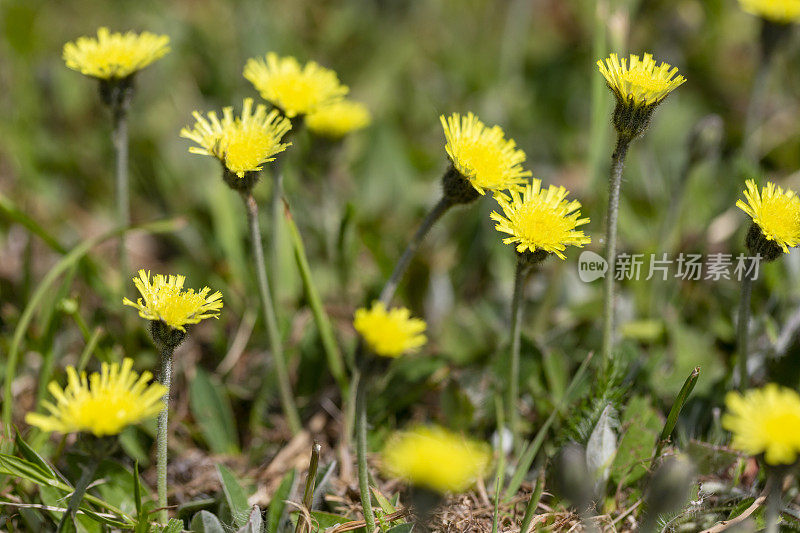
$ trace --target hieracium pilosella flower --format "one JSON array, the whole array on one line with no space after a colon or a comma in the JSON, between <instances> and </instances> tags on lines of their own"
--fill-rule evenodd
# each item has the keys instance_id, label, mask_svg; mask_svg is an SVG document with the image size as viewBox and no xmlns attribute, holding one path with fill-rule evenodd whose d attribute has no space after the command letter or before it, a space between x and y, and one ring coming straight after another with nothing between
<instances>
[{"instance_id":1,"label":"hieracium pilosella flower","mask_svg":"<svg viewBox=\"0 0 800 533\"><path fill-rule=\"evenodd\" d=\"M470 488L485 474L491 459L490 447L484 443L473 441L440 427L419 427L397 433L387 441L382 456L383 467L388 475L402 479L415 486L434 491L441 494L462 492Z\"/></svg>"},{"instance_id":2,"label":"hieracium pilosella flower","mask_svg":"<svg viewBox=\"0 0 800 533\"><path fill-rule=\"evenodd\" d=\"M47 387L56 402L44 401L43 405L50 415L29 412L26 416L26 422L44 431L62 433L87 432L99 437L115 435L127 427L155 417L162 408L161 400L167 388L158 383L151 383L152 376L148 371L138 375L133 369L133 360L126 357L121 365L117 363L102 363L101 371L88 375L84 372L79 372L72 366L66 367L68 384L64 389L54 381Z\"/></svg>"},{"instance_id":3,"label":"hieracium pilosella flower","mask_svg":"<svg viewBox=\"0 0 800 533\"><path fill-rule=\"evenodd\" d=\"M722 420L722 426L733 434L732 446L750 455L763 455L765 462L770 465L790 465L796 462L800 449L800 395L793 390L773 384L769 384L763 388L750 390L742 394L734 392L729 393L726 398L727 411Z\"/></svg>"},{"instance_id":4,"label":"hieracium pilosella flower","mask_svg":"<svg viewBox=\"0 0 800 533\"><path fill-rule=\"evenodd\" d=\"M232 107L224 107L221 120L213 110L205 118L197 111L192 112L196 121L192 128L182 128L180 136L191 140L199 145L188 148L191 153L215 157L222 163L224 179L228 185L237 190L250 190L257 180L258 174L264 164L274 160L276 155L290 146L291 142L282 142L282 138L291 128L291 122L274 110L267 112L265 104L258 104L253 112L253 98L245 98L241 115L235 118Z\"/></svg>"},{"instance_id":5,"label":"hieracium pilosella flower","mask_svg":"<svg viewBox=\"0 0 800 533\"><path fill-rule=\"evenodd\" d=\"M658 66L651 54L644 54L643 59L632 53L629 59L624 58L620 59L617 54L613 53L604 61L597 60L598 68L606 80L608 86L615 95L617 102L613 117L614 126L618 133L632 140L643 134L649 124L654 109L674 90L687 80L678 73L678 69L663 62Z\"/></svg>"},{"instance_id":6,"label":"hieracium pilosella flower","mask_svg":"<svg viewBox=\"0 0 800 533\"><path fill-rule=\"evenodd\" d=\"M450 117L441 116L440 119L446 139L445 149L452 164L452 171L445 174L443 180L444 196L454 204L471 202L488 191L494 192L516 189L525 183L531 172L523 169L522 165L526 158L524 151L518 148L513 139L506 139L503 130L498 126L488 127L471 112L464 116L454 112Z\"/></svg>"},{"instance_id":7,"label":"hieracium pilosella flower","mask_svg":"<svg viewBox=\"0 0 800 533\"><path fill-rule=\"evenodd\" d=\"M360 334L373 353L385 357L396 358L406 353L412 352L424 345L427 339L424 334L427 325L423 319L412 318L409 310L403 307L388 309L382 302L375 302L370 309L364 308L358 309L355 314L354 325L355 330Z\"/></svg>"},{"instance_id":8,"label":"hieracium pilosella flower","mask_svg":"<svg viewBox=\"0 0 800 533\"><path fill-rule=\"evenodd\" d=\"M287 117L291 119L309 114L344 97L349 91L348 87L341 84L335 72L312 61L301 66L297 59L291 56L281 57L271 51L265 58L252 58L247 61L243 74L259 92L263 98L279 109Z\"/></svg>"},{"instance_id":9,"label":"hieracium pilosella flower","mask_svg":"<svg viewBox=\"0 0 800 533\"><path fill-rule=\"evenodd\" d=\"M320 107L305 117L305 124L313 134L331 140L338 140L350 133L367 127L371 121L371 115L368 109L362 103L349 100L340 100Z\"/></svg>"},{"instance_id":10,"label":"hieracium pilosella flower","mask_svg":"<svg viewBox=\"0 0 800 533\"><path fill-rule=\"evenodd\" d=\"M791 190L784 190L770 181L760 191L753 180L747 180L744 194L746 201L738 200L736 205L751 217L753 222L747 234L746 244L750 252L765 261L772 261L789 252L789 247L796 247L800 242L800 198Z\"/></svg>"},{"instance_id":11,"label":"hieracium pilosella flower","mask_svg":"<svg viewBox=\"0 0 800 533\"><path fill-rule=\"evenodd\" d=\"M510 236L503 239L504 244L513 244L518 254L528 255L541 259L550 254L554 254L561 259L565 259L564 251L567 246L583 247L592 240L577 228L588 223L589 218L581 218L580 202L567 200L568 192L564 187L551 185L546 189L542 189L540 179L534 179L522 191L514 190L507 194L499 193L494 196L503 212L493 211L489 217L496 222L495 229Z\"/></svg>"},{"instance_id":12,"label":"hieracium pilosella flower","mask_svg":"<svg viewBox=\"0 0 800 533\"><path fill-rule=\"evenodd\" d=\"M63 50L63 59L68 67L83 74L100 80L101 96L108 105L122 105L129 99L134 75L169 52L169 37L146 32L139 34L130 31L124 34L116 32L112 34L107 27L100 27L96 37L80 37L74 42L65 43Z\"/></svg>"},{"instance_id":13,"label":"hieracium pilosella flower","mask_svg":"<svg viewBox=\"0 0 800 533\"><path fill-rule=\"evenodd\" d=\"M739 0L742 9L747 12L760 17L771 22L779 24L787 24L800 22L800 0Z\"/></svg>"},{"instance_id":14,"label":"hieracium pilosella flower","mask_svg":"<svg viewBox=\"0 0 800 533\"><path fill-rule=\"evenodd\" d=\"M127 298L123 298L123 304L137 308L140 316L150 321L152 334L155 342L174 348L182 341L186 333L186 327L208 318L217 318L223 306L222 293L218 291L211 293L211 288L205 287L197 292L193 289L184 289L185 276L177 275L155 275L152 280L149 271L139 270L138 275L133 281L141 296L135 303Z\"/></svg>"}]
</instances>

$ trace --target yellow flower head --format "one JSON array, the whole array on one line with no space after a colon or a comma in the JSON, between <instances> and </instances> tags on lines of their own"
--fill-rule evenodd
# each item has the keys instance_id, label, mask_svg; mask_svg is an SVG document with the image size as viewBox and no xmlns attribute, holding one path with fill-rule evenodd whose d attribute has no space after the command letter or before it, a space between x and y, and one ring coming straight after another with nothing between
<instances>
[{"instance_id":1,"label":"yellow flower head","mask_svg":"<svg viewBox=\"0 0 800 533\"><path fill-rule=\"evenodd\" d=\"M471 112L465 116L455 113L449 117L442 115L440 119L446 138L446 151L454 166L462 176L466 178L481 195L485 194L485 189L496 191L515 189L525 182L525 178L531 176L531 172L523 169L521 165L527 159L523 150L517 149L514 139L506 139L503 131L497 124L490 129Z\"/></svg>"},{"instance_id":2,"label":"yellow flower head","mask_svg":"<svg viewBox=\"0 0 800 533\"><path fill-rule=\"evenodd\" d=\"M244 69L244 77L254 85L264 99L276 106L289 118L310 113L341 98L348 93L349 88L341 84L335 72L312 61L302 66L293 56L281 57L271 51L266 56L266 60L253 58L248 60Z\"/></svg>"},{"instance_id":3,"label":"yellow flower head","mask_svg":"<svg viewBox=\"0 0 800 533\"><path fill-rule=\"evenodd\" d=\"M65 43L63 50L63 57L68 67L85 75L105 80L123 79L146 67L169 52L169 36L157 35L147 32L137 34L133 32L121 33L110 33L108 28L100 27L97 33L97 38L81 37L74 42Z\"/></svg>"},{"instance_id":4,"label":"yellow flower head","mask_svg":"<svg viewBox=\"0 0 800 533\"><path fill-rule=\"evenodd\" d=\"M773 22L785 24L800 22L800 0L739 0L741 5L742 9L749 13L756 15Z\"/></svg>"},{"instance_id":5,"label":"yellow flower head","mask_svg":"<svg viewBox=\"0 0 800 533\"><path fill-rule=\"evenodd\" d=\"M260 171L265 163L273 161L276 154L285 150L292 143L282 143L281 139L291 128L291 122L274 110L268 113L265 105L259 104L253 113L253 98L245 98L241 117L234 117L232 107L224 107L221 121L215 112L210 112L207 119L197 111L192 112L196 121L192 129L183 128L180 133L181 137L187 138L200 145L190 147L189 151L196 154L213 156L220 160L230 172L241 178L248 172Z\"/></svg>"},{"instance_id":6,"label":"yellow flower head","mask_svg":"<svg viewBox=\"0 0 800 533\"><path fill-rule=\"evenodd\" d=\"M322 137L333 139L338 139L350 133L367 127L371 121L370 111L361 103L349 100L341 100L317 109L306 117L305 123L311 132Z\"/></svg>"},{"instance_id":7,"label":"yellow flower head","mask_svg":"<svg viewBox=\"0 0 800 533\"><path fill-rule=\"evenodd\" d=\"M185 325L195 324L206 318L218 318L219 312L223 305L221 291L209 295L211 288L205 287L196 293L193 289L183 289L185 276L171 276L156 275L151 282L149 271L139 270L137 278L132 279L141 296L135 303L127 298L123 298L123 304L138 308L140 317L153 321L162 321L172 328L185 332Z\"/></svg>"},{"instance_id":8,"label":"yellow flower head","mask_svg":"<svg viewBox=\"0 0 800 533\"><path fill-rule=\"evenodd\" d=\"M620 60L617 54L613 53L604 61L597 60L597 64L608 85L619 101L638 107L653 106L664 100L668 94L687 80L681 75L677 75L678 69L663 62L657 66L651 54L644 54L643 60L637 55L631 53L629 61L624 58Z\"/></svg>"},{"instance_id":9,"label":"yellow flower head","mask_svg":"<svg viewBox=\"0 0 800 533\"><path fill-rule=\"evenodd\" d=\"M426 343L427 339L423 333L426 327L425 321L417 318L411 318L409 309L403 308L395 308L388 310L382 302L374 302L371 309L361 308L355 312L354 327L374 353L381 356L396 358L408 352L414 351Z\"/></svg>"},{"instance_id":10,"label":"yellow flower head","mask_svg":"<svg viewBox=\"0 0 800 533\"><path fill-rule=\"evenodd\" d=\"M439 427L419 427L411 430L396 433L387 443L382 454L383 465L387 475L401 478L412 484L442 493L453 492L463 492L475 484L485 473L490 463L491 453L488 444L472 441Z\"/></svg>"},{"instance_id":11,"label":"yellow flower head","mask_svg":"<svg viewBox=\"0 0 800 533\"><path fill-rule=\"evenodd\" d=\"M565 259L563 252L567 245L581 247L591 242L590 238L576 228L589 222L589 218L580 218L580 202L567 200L568 191L563 187L549 186L545 191L541 187L541 180L533 179L532 184L527 185L523 191L511 191L509 196L500 192L494 196L504 213L492 212L490 216L497 223L495 227L498 231L512 235L502 240L506 244L515 244L518 252L542 250L557 255L560 259Z\"/></svg>"},{"instance_id":12,"label":"yellow flower head","mask_svg":"<svg viewBox=\"0 0 800 533\"><path fill-rule=\"evenodd\" d=\"M785 254L789 252L788 247L794 247L800 244L800 200L792 190L784 190L770 182L759 192L754 180L746 180L747 189L744 193L747 203L741 200L737 201L736 205L751 217L754 223L758 225L766 239L774 242L781 247Z\"/></svg>"},{"instance_id":13,"label":"yellow flower head","mask_svg":"<svg viewBox=\"0 0 800 533\"><path fill-rule=\"evenodd\" d=\"M794 463L800 453L800 396L795 391L773 384L769 384L763 388L748 391L743 395L733 391L726 396L727 411L722 420L722 426L733 434L732 446L751 455L763 454L766 462L773 465Z\"/></svg>"},{"instance_id":14,"label":"yellow flower head","mask_svg":"<svg viewBox=\"0 0 800 533\"><path fill-rule=\"evenodd\" d=\"M140 375L132 371L133 361L126 357L121 366L117 363L109 364L104 362L99 373L95 372L88 377L85 372L78 373L74 367L67 367L68 384L63 390L55 381L49 384L48 389L55 400L55 404L48 401L42 403L50 415L31 413L26 414L26 422L47 432L55 431L61 433L90 432L99 437L118 434L126 427L150 419L159 413L163 406L162 397L168 390L160 383L150 383L152 376L148 371Z\"/></svg>"}]
</instances>

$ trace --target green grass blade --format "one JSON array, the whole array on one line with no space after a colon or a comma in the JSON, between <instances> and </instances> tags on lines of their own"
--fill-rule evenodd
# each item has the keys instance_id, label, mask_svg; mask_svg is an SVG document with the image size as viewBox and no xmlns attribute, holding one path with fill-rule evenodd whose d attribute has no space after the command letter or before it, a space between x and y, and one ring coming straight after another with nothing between
<instances>
[{"instance_id":1,"label":"green grass blade","mask_svg":"<svg viewBox=\"0 0 800 533\"><path fill-rule=\"evenodd\" d=\"M651 463L651 468L653 467L660 456L664 446L667 442L674 429L681 411L689 397L695 386L699 377L700 371L700 366L694 368L684 383L675 400L671 408L662 431L657 441L653 457Z\"/></svg>"}]
</instances>

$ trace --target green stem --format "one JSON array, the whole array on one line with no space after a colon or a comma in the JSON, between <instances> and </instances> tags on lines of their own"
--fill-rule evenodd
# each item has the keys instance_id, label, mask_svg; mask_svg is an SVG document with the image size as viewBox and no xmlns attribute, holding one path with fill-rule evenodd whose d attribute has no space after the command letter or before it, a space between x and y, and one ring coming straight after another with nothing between
<instances>
[{"instance_id":1,"label":"green stem","mask_svg":"<svg viewBox=\"0 0 800 533\"><path fill-rule=\"evenodd\" d=\"M514 447L518 444L519 416L518 405L519 393L520 351L521 338L522 302L525 282L528 270L524 262L518 259L516 268L511 311L511 349L507 390L506 408L509 427L512 434Z\"/></svg>"},{"instance_id":2,"label":"green stem","mask_svg":"<svg viewBox=\"0 0 800 533\"><path fill-rule=\"evenodd\" d=\"M277 292L280 285L279 271L280 269L280 231L282 222L283 198L284 197L282 164L283 158L279 157L275 162L273 169L273 187L270 210L270 237L269 242L270 250L269 277L272 281L271 290L271 294L273 301L277 301Z\"/></svg>"},{"instance_id":3,"label":"green stem","mask_svg":"<svg viewBox=\"0 0 800 533\"><path fill-rule=\"evenodd\" d=\"M604 364L608 365L611 359L611 353L613 349L614 337L614 284L616 249L617 227L620 191L622 174L626 155L631 139L622 135L618 135L617 144L612 156L612 162L609 181L609 194L606 231L606 259L608 267L604 280L604 311L603 350Z\"/></svg>"},{"instance_id":4,"label":"green stem","mask_svg":"<svg viewBox=\"0 0 800 533\"><path fill-rule=\"evenodd\" d=\"M530 533L530 527L536 511L541 500L544 486L544 470L542 470L537 478L537 481L526 508L520 528L520 533Z\"/></svg>"},{"instance_id":5,"label":"green stem","mask_svg":"<svg viewBox=\"0 0 800 533\"><path fill-rule=\"evenodd\" d=\"M379 299L382 303L388 307L396 291L400 281L424 238L433 226L452 205L450 201L443 197L428 213L409 243L395 267L390 277L382 289Z\"/></svg>"},{"instance_id":6,"label":"green stem","mask_svg":"<svg viewBox=\"0 0 800 533\"><path fill-rule=\"evenodd\" d=\"M366 400L368 386L366 376L359 376L356 395L356 446L359 488L364 517L366 524L366 532L373 532L375 529L375 519L372 507L369 483L369 473L367 459L367 423Z\"/></svg>"},{"instance_id":7,"label":"green stem","mask_svg":"<svg viewBox=\"0 0 800 533\"><path fill-rule=\"evenodd\" d=\"M116 206L118 224L124 227L130 224L129 176L128 171L129 149L129 141L127 111L125 104L121 104L114 107L113 111L113 141L116 159L115 170ZM119 270L122 280L122 292L124 292L125 284L129 271L126 243L124 236L119 240Z\"/></svg>"},{"instance_id":8,"label":"green stem","mask_svg":"<svg viewBox=\"0 0 800 533\"><path fill-rule=\"evenodd\" d=\"M261 234L258 218L258 206L251 192L244 192L242 196L246 208L252 244L252 252L257 272L261 302L272 354L274 361L282 407L292 434L298 434L302 428L299 415L293 398L287 364L282 347L277 321L264 259ZM251 423L259 423L264 410L267 388L262 386L255 401Z\"/></svg>"},{"instance_id":9,"label":"green stem","mask_svg":"<svg viewBox=\"0 0 800 533\"><path fill-rule=\"evenodd\" d=\"M161 354L161 366L160 383L166 387L166 391L162 399L163 407L158 417L157 432L157 487L159 512L158 513L159 522L166 524L169 520L167 492L168 434L168 418L171 387L173 354L174 348L170 346L163 346Z\"/></svg>"},{"instance_id":10,"label":"green stem","mask_svg":"<svg viewBox=\"0 0 800 533\"><path fill-rule=\"evenodd\" d=\"M740 391L747 390L749 383L749 377L747 365L748 359L749 330L750 312L750 305L752 289L752 278L746 272L742 280L742 290L737 320L737 338L739 381L739 387Z\"/></svg>"},{"instance_id":11,"label":"green stem","mask_svg":"<svg viewBox=\"0 0 800 533\"><path fill-rule=\"evenodd\" d=\"M63 514L57 530L60 533L72 529L68 525L74 518L89 485L94 477L99 464L98 459L91 457L89 461L83 468L82 474L74 488L73 494L70 498L66 512Z\"/></svg>"},{"instance_id":12,"label":"green stem","mask_svg":"<svg viewBox=\"0 0 800 533\"><path fill-rule=\"evenodd\" d=\"M775 473L771 473L768 479L769 486L769 491L767 495L765 523L766 523L765 533L778 533L782 504L781 476Z\"/></svg>"}]
</instances>

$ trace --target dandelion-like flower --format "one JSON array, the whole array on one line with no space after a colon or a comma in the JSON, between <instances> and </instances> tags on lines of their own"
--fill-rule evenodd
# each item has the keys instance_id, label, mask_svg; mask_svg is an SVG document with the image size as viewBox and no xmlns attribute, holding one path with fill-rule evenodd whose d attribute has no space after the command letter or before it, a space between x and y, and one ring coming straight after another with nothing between
<instances>
[{"instance_id":1,"label":"dandelion-like flower","mask_svg":"<svg viewBox=\"0 0 800 533\"><path fill-rule=\"evenodd\" d=\"M119 80L129 77L159 59L169 52L169 37L146 32L139 34L130 31L124 34L116 32L112 34L107 27L100 27L97 32L97 37L80 37L74 42L65 43L63 50L63 58L68 67L85 75L104 80Z\"/></svg>"},{"instance_id":2,"label":"dandelion-like flower","mask_svg":"<svg viewBox=\"0 0 800 533\"><path fill-rule=\"evenodd\" d=\"M663 101L668 94L686 81L682 75L678 75L678 69L662 62L658 67L651 54L645 54L642 59L637 55L631 53L629 61L624 58L620 60L617 54L613 53L604 61L597 60L598 68L606 80L608 86L620 102L639 107L654 106Z\"/></svg>"},{"instance_id":3,"label":"dandelion-like flower","mask_svg":"<svg viewBox=\"0 0 800 533\"><path fill-rule=\"evenodd\" d=\"M371 115L368 109L361 103L349 100L341 100L320 108L305 117L305 124L311 132L319 136L331 139L339 139L350 133L367 127L371 121Z\"/></svg>"},{"instance_id":4,"label":"dandelion-like flower","mask_svg":"<svg viewBox=\"0 0 800 533\"><path fill-rule=\"evenodd\" d=\"M87 376L85 372L78 373L74 367L67 367L68 384L63 390L56 382L50 382L48 389L56 402L43 401L42 405L51 414L30 413L26 414L26 422L46 432L56 431L60 433L89 432L99 437L118 434L126 427L154 417L163 409L162 397L168 389L159 383L151 383L152 376L148 371L139 375L132 370L133 360L125 357L121 366L117 363L103 363L100 371Z\"/></svg>"},{"instance_id":5,"label":"dandelion-like flower","mask_svg":"<svg viewBox=\"0 0 800 533\"><path fill-rule=\"evenodd\" d=\"M525 182L525 178L531 176L531 172L523 169L522 164L526 158L525 152L518 148L513 139L506 139L503 130L497 125L489 128L471 112L465 116L455 113L449 117L441 116L440 120L446 137L446 151L455 169L481 194L485 194L485 190L498 191L517 188Z\"/></svg>"},{"instance_id":6,"label":"dandelion-like flower","mask_svg":"<svg viewBox=\"0 0 800 533\"><path fill-rule=\"evenodd\" d=\"M361 308L355 312L354 327L374 353L381 356L396 358L406 353L414 351L426 343L427 339L423 333L426 327L425 321L417 318L412 318L408 309L400 307L387 310L384 304L380 302L374 302L371 309Z\"/></svg>"},{"instance_id":7,"label":"dandelion-like flower","mask_svg":"<svg viewBox=\"0 0 800 533\"><path fill-rule=\"evenodd\" d=\"M123 298L123 304L137 308L141 317L153 321L160 321L174 329L185 333L185 326L198 323L202 320L208 318L218 318L219 312L223 305L221 292L217 291L210 295L211 289L206 287L197 292L193 289L184 289L185 276L177 275L155 275L151 282L149 271L139 270L138 275L133 281L141 296L135 303L127 298Z\"/></svg>"},{"instance_id":8,"label":"dandelion-like flower","mask_svg":"<svg viewBox=\"0 0 800 533\"><path fill-rule=\"evenodd\" d=\"M744 195L747 202L738 199L736 205L751 217L754 223L760 230L761 234L767 241L771 241L776 245L781 248L784 253L788 253L788 248L797 246L800 242L800 198L791 190L784 190L770 181L760 191L753 180L747 180Z\"/></svg>"},{"instance_id":9,"label":"dandelion-like flower","mask_svg":"<svg viewBox=\"0 0 800 533\"><path fill-rule=\"evenodd\" d=\"M260 171L263 165L275 159L275 155L285 150L292 143L284 143L280 140L291 128L291 122L274 110L267 113L266 106L259 103L253 113L253 98L245 98L243 105L243 109L240 117L234 117L232 106L223 108L223 116L221 121L215 112L208 112L208 118L203 117L197 110L192 113L196 121L192 129L183 128L180 133L181 137L187 138L198 144L189 148L190 153L212 156L221 161L228 171L241 178L248 172Z\"/></svg>"},{"instance_id":10,"label":"dandelion-like flower","mask_svg":"<svg viewBox=\"0 0 800 533\"><path fill-rule=\"evenodd\" d=\"M401 478L414 485L443 493L465 491L475 484L485 473L490 463L491 453L488 444L473 441L439 427L420 427L407 431L399 432L389 439L382 453L383 465L387 475Z\"/></svg>"},{"instance_id":11,"label":"dandelion-like flower","mask_svg":"<svg viewBox=\"0 0 800 533\"><path fill-rule=\"evenodd\" d=\"M281 57L271 51L264 59L252 58L247 61L244 70L244 77L254 85L264 99L276 106L289 118L308 114L341 98L348 93L349 88L340 83L336 73L312 61L301 66L297 59L291 56Z\"/></svg>"},{"instance_id":12,"label":"dandelion-like flower","mask_svg":"<svg viewBox=\"0 0 800 533\"><path fill-rule=\"evenodd\" d=\"M781 24L787 24L800 22L800 0L739 0L743 10L747 12L773 22Z\"/></svg>"},{"instance_id":13,"label":"dandelion-like flower","mask_svg":"<svg viewBox=\"0 0 800 533\"><path fill-rule=\"evenodd\" d=\"M546 189L541 189L541 180L535 179L522 192L512 191L507 195L502 193L496 194L495 198L502 209L503 214L493 211L489 216L497 223L495 229L511 236L503 239L504 244L514 244L518 253L541 251L554 254L561 259L565 259L563 252L569 245L581 247L591 242L590 238L576 228L589 222L589 218L581 218L580 208L581 204L577 200L569 201L565 198L570 194L564 187L550 186Z\"/></svg>"},{"instance_id":14,"label":"dandelion-like flower","mask_svg":"<svg viewBox=\"0 0 800 533\"><path fill-rule=\"evenodd\" d=\"M748 391L743 395L736 392L729 393L726 398L727 411L722 420L723 427L733 433L732 446L751 455L764 454L765 461L772 465L787 465L795 462L800 451L800 396L794 391L772 383L762 388Z\"/></svg>"}]
</instances>

